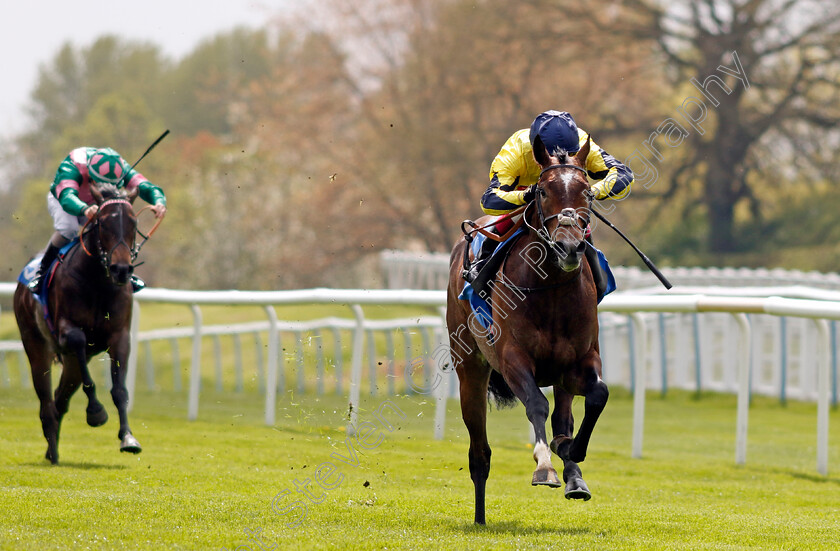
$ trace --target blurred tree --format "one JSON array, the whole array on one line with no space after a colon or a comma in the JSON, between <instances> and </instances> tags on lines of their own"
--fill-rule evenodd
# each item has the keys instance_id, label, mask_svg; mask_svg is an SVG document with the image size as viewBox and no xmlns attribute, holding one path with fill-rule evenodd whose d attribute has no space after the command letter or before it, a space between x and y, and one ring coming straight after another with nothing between
<instances>
[{"instance_id":1,"label":"blurred tree","mask_svg":"<svg viewBox=\"0 0 840 551\"><path fill-rule=\"evenodd\" d=\"M343 3L329 12L340 24L346 49L360 51L375 62L357 67L354 77L360 91L361 137L349 162L352 172L382 207L376 215L393 229L388 238L401 237L429 250L449 250L459 234L458 225L463 218L480 216L479 199L487 184L490 163L510 133L529 125L537 113L549 109L566 109L617 157L623 153L619 140L627 138L650 111L648 100L659 95L655 87L658 68L644 64L649 52L644 47L616 42L609 33L594 35L599 29L586 29L566 15L571 2L485 0L480 2L445 0L417 0L407 3L394 0L359 0ZM612 4L607 1L587 4L595 12Z\"/></svg>"},{"instance_id":2,"label":"blurred tree","mask_svg":"<svg viewBox=\"0 0 840 551\"><path fill-rule=\"evenodd\" d=\"M160 99L161 106L160 111L173 133L191 135L199 131L206 131L217 134L226 134L232 130L231 109L241 101L240 93L252 82L269 74L275 61L274 54L283 51L283 46L276 48L270 44L267 31L239 28L229 32L221 33L202 43L179 63L162 81L161 86L167 91Z\"/></svg>"},{"instance_id":3,"label":"blurred tree","mask_svg":"<svg viewBox=\"0 0 840 551\"><path fill-rule=\"evenodd\" d=\"M712 254L741 250L751 244L743 236L762 232L762 210L777 202L771 195L779 192L778 181L785 181L785 172L811 163L811 158L800 154L809 136L833 134L836 142L836 126L840 118L840 5L835 0L686 0L664 4L649 0L622 0L626 8L651 18L654 25L620 27L615 31L623 35L654 40L670 64L675 83L691 82L692 86L681 86L686 98L680 108L697 122L682 121L692 147L678 165L663 198L670 199L679 189L686 190L694 179L702 182L689 206L704 205L707 222L706 247ZM737 226L738 220L752 220L752 225Z\"/></svg>"}]
</instances>

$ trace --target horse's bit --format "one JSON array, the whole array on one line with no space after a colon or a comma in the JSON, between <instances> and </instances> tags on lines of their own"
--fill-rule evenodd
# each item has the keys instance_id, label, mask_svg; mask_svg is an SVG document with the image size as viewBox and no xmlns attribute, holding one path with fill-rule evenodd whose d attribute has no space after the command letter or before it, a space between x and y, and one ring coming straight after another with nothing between
<instances>
[{"instance_id":1,"label":"horse's bit","mask_svg":"<svg viewBox=\"0 0 840 551\"><path fill-rule=\"evenodd\" d=\"M125 245L130 252L131 262L134 263L139 253L140 247L136 245L132 248L126 241L122 231L121 231L120 239L107 253L102 247L101 238L97 234L97 244L99 259L106 272L106 276L110 276L110 258L114 250L121 245ZM103 202L99 207L96 217L96 228L98 233L99 227L99 219L105 207L114 204L127 204L131 209L131 202L126 199L111 199ZM93 256L91 252L87 250L83 239L80 239L80 243L83 249L89 256ZM92 220L90 218L80 230L80 237L84 232L86 227ZM118 216L123 217L123 212L121 209ZM122 223L119 227L122 229Z\"/></svg>"}]
</instances>

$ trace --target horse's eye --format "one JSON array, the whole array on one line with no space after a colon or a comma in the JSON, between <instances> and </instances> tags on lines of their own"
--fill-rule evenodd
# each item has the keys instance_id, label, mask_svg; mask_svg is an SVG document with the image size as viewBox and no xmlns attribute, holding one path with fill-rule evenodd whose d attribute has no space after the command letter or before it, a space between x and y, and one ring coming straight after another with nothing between
<instances>
[{"instance_id":1,"label":"horse's eye","mask_svg":"<svg viewBox=\"0 0 840 551\"><path fill-rule=\"evenodd\" d=\"M541 197L545 197L547 194L544 188L538 187L540 188L537 188L539 193Z\"/></svg>"}]
</instances>

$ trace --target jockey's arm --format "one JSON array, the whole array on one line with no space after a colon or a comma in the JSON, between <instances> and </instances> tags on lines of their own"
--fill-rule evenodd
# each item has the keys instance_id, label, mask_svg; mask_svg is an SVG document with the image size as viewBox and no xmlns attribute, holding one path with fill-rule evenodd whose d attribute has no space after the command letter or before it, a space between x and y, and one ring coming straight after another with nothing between
<instances>
[{"instance_id":1,"label":"jockey's arm","mask_svg":"<svg viewBox=\"0 0 840 551\"><path fill-rule=\"evenodd\" d=\"M540 169L533 158L533 154L528 139L528 130L516 131L505 143L491 164L490 173L490 183L481 199L481 208L486 214L495 215L502 215L518 208L526 203L524 196L528 186L536 182L538 178Z\"/></svg>"},{"instance_id":2,"label":"jockey's arm","mask_svg":"<svg viewBox=\"0 0 840 551\"><path fill-rule=\"evenodd\" d=\"M166 199L164 194L160 187L154 185L147 181L146 181L139 184L138 188L138 193L140 198L152 205L166 205Z\"/></svg>"},{"instance_id":3,"label":"jockey's arm","mask_svg":"<svg viewBox=\"0 0 840 551\"><path fill-rule=\"evenodd\" d=\"M596 199L624 199L630 192L630 187L634 180L633 172L629 168L609 154L593 141L591 141L589 154L586 160L586 169L589 177L595 181L591 187Z\"/></svg>"},{"instance_id":4,"label":"jockey's arm","mask_svg":"<svg viewBox=\"0 0 840 551\"><path fill-rule=\"evenodd\" d=\"M66 212L74 216L81 216L89 206L89 205L80 199L77 190L69 187L63 189L60 193L58 199L61 206Z\"/></svg>"},{"instance_id":5,"label":"jockey's arm","mask_svg":"<svg viewBox=\"0 0 840 551\"><path fill-rule=\"evenodd\" d=\"M126 181L126 189L130 190L136 187L140 198L151 205L161 205L166 206L166 199L163 190L149 181L140 173L133 169L127 174Z\"/></svg>"},{"instance_id":6,"label":"jockey's arm","mask_svg":"<svg viewBox=\"0 0 840 551\"><path fill-rule=\"evenodd\" d=\"M501 184L498 174L494 174L489 186L485 191L481 199L481 205L482 209L486 214L493 215L502 215L514 210L525 203L524 195L528 188L518 189L518 177L513 184L505 185Z\"/></svg>"}]
</instances>

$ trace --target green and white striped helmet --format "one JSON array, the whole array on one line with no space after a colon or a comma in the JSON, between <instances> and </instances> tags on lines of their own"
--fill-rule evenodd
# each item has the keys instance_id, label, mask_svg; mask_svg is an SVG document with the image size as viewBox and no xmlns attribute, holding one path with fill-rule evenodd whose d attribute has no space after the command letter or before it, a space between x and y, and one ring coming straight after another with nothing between
<instances>
[{"instance_id":1,"label":"green and white striped helmet","mask_svg":"<svg viewBox=\"0 0 840 551\"><path fill-rule=\"evenodd\" d=\"M119 184L124 174L124 168L121 156L116 151L111 148L102 148L95 151L88 161L88 168L90 179L99 184L108 183L115 185Z\"/></svg>"}]
</instances>

